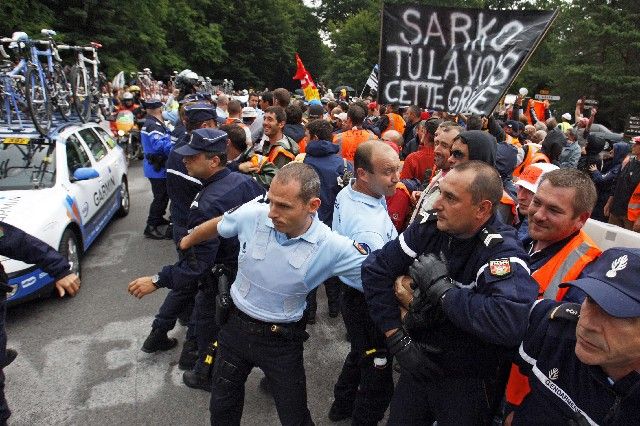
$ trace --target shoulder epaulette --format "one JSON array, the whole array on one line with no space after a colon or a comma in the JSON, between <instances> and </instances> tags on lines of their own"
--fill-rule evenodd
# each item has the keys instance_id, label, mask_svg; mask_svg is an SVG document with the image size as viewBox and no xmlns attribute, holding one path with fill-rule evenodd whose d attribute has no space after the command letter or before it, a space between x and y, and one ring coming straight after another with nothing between
<instances>
[{"instance_id":1,"label":"shoulder epaulette","mask_svg":"<svg viewBox=\"0 0 640 426\"><path fill-rule=\"evenodd\" d=\"M562 319L568 320L573 322L577 322L579 318L581 305L576 303L564 303L552 309L548 314L548 318L551 320Z\"/></svg>"},{"instance_id":2,"label":"shoulder epaulette","mask_svg":"<svg viewBox=\"0 0 640 426\"><path fill-rule=\"evenodd\" d=\"M437 220L437 210L434 209L418 214L417 219L418 223L422 224L430 222L433 222Z\"/></svg>"},{"instance_id":3,"label":"shoulder epaulette","mask_svg":"<svg viewBox=\"0 0 640 426\"><path fill-rule=\"evenodd\" d=\"M498 244L503 243L504 239L501 234L496 231L492 228L487 226L487 227L483 228L478 235L480 239L485 246L489 248L496 246Z\"/></svg>"}]
</instances>

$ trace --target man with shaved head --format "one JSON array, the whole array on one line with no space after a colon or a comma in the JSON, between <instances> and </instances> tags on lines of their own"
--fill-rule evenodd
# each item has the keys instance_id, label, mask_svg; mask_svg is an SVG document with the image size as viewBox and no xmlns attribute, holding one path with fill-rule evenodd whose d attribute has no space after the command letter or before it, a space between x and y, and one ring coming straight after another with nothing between
<instances>
[{"instance_id":1,"label":"man with shaved head","mask_svg":"<svg viewBox=\"0 0 640 426\"><path fill-rule=\"evenodd\" d=\"M374 324L369 315L363 292L358 290L345 289L342 301L342 315L352 345L334 389L334 401L329 412L329 417L333 422L352 417L352 424L377 424L383 417L393 393L392 362L386 355L384 337ZM378 141L367 141L359 145L354 156L355 177L337 196L334 209L332 230L349 237L366 253L371 253L396 237L397 232L387 212L385 196L394 195L399 178L400 163L398 153L389 146ZM340 277L343 282L350 284L346 278Z\"/></svg>"}]
</instances>

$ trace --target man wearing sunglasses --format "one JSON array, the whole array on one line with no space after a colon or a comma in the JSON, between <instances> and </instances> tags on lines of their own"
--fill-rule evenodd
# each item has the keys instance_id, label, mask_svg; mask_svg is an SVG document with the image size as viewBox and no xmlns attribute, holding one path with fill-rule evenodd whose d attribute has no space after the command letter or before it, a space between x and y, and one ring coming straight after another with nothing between
<instances>
[{"instance_id":1,"label":"man wearing sunglasses","mask_svg":"<svg viewBox=\"0 0 640 426\"><path fill-rule=\"evenodd\" d=\"M472 130L461 132L454 140L451 149L451 155L449 158L449 162L452 168L460 164L473 160L478 160L486 163L495 168L497 153L497 143L495 137L481 130ZM505 224L514 225L518 222L518 219L515 200L503 189L503 194L501 198L497 213Z\"/></svg>"}]
</instances>

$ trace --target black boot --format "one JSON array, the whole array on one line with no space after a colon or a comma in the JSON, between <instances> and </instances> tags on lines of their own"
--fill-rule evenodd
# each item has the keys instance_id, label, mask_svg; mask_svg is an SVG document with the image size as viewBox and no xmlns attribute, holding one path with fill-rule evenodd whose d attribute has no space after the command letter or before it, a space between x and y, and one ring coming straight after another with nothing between
<instances>
[{"instance_id":1,"label":"black boot","mask_svg":"<svg viewBox=\"0 0 640 426\"><path fill-rule=\"evenodd\" d=\"M331 406L328 414L328 418L333 422L338 422L346 419L351 417L353 409L352 407L347 407L334 401Z\"/></svg>"},{"instance_id":2,"label":"black boot","mask_svg":"<svg viewBox=\"0 0 640 426\"><path fill-rule=\"evenodd\" d=\"M191 370L183 372L183 381L188 387L196 389L201 389L206 391L211 392L212 385L211 378L211 367L197 363L196 362L196 366Z\"/></svg>"},{"instance_id":3,"label":"black boot","mask_svg":"<svg viewBox=\"0 0 640 426\"><path fill-rule=\"evenodd\" d=\"M189 339L184 342L178 365L180 370L189 370L193 369L196 362L198 358L197 341L194 339Z\"/></svg>"},{"instance_id":4,"label":"black boot","mask_svg":"<svg viewBox=\"0 0 640 426\"><path fill-rule=\"evenodd\" d=\"M144 232L144 236L148 238L156 240L160 240L165 239L165 236L163 232L157 226L153 226L147 225L145 228Z\"/></svg>"},{"instance_id":5,"label":"black boot","mask_svg":"<svg viewBox=\"0 0 640 426\"><path fill-rule=\"evenodd\" d=\"M4 368L11 364L15 359L17 356L17 352L16 350L11 348L7 348L5 352L5 355L4 362L2 366L0 366L0 369Z\"/></svg>"},{"instance_id":6,"label":"black boot","mask_svg":"<svg viewBox=\"0 0 640 426\"><path fill-rule=\"evenodd\" d=\"M157 329L153 329L149 335L146 339L141 349L144 352L148 353L152 353L158 351L165 351L171 349L177 345L177 339L173 338L169 338L165 332L161 330Z\"/></svg>"}]
</instances>

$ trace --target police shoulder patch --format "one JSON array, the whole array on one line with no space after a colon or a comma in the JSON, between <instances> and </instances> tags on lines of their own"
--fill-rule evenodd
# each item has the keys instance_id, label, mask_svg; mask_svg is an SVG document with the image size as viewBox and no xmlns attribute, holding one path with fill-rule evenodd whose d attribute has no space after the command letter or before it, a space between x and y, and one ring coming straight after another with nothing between
<instances>
[{"instance_id":1,"label":"police shoulder patch","mask_svg":"<svg viewBox=\"0 0 640 426\"><path fill-rule=\"evenodd\" d=\"M501 243L505 240L500 233L489 227L486 227L481 230L479 234L478 234L481 241L486 247L490 248L495 246Z\"/></svg>"},{"instance_id":2,"label":"police shoulder patch","mask_svg":"<svg viewBox=\"0 0 640 426\"><path fill-rule=\"evenodd\" d=\"M365 244L359 243L355 241L353 241L353 245L360 254L365 255L369 254L370 251L369 247Z\"/></svg>"},{"instance_id":3,"label":"police shoulder patch","mask_svg":"<svg viewBox=\"0 0 640 426\"><path fill-rule=\"evenodd\" d=\"M488 264L489 270L490 275L497 277L505 277L509 276L512 272L511 262L509 258L501 258L499 259L490 260Z\"/></svg>"},{"instance_id":4,"label":"police shoulder patch","mask_svg":"<svg viewBox=\"0 0 640 426\"><path fill-rule=\"evenodd\" d=\"M437 215L437 210L433 209L428 211L422 212L418 215L416 219L417 219L418 223L422 224L436 221L438 216Z\"/></svg>"},{"instance_id":5,"label":"police shoulder patch","mask_svg":"<svg viewBox=\"0 0 640 426\"><path fill-rule=\"evenodd\" d=\"M550 320L563 319L568 320L573 322L577 322L579 318L581 305L576 303L563 303L550 311L548 315Z\"/></svg>"}]
</instances>

